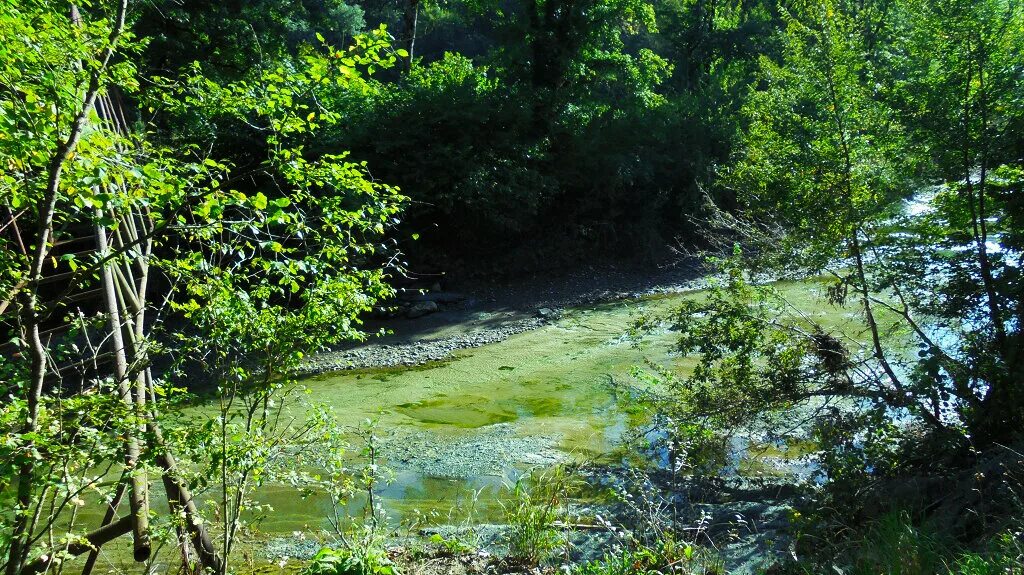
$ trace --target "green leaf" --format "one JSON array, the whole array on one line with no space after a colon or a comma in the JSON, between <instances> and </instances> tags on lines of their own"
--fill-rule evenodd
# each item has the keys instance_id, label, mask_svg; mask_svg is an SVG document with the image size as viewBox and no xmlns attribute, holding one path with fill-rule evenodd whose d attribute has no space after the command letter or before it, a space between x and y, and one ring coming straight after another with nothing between
<instances>
[{"instance_id":1,"label":"green leaf","mask_svg":"<svg viewBox=\"0 0 1024 575\"><path fill-rule=\"evenodd\" d=\"M262 192L258 192L255 196L251 198L250 203L255 209L262 210L266 209L268 204L268 199Z\"/></svg>"}]
</instances>

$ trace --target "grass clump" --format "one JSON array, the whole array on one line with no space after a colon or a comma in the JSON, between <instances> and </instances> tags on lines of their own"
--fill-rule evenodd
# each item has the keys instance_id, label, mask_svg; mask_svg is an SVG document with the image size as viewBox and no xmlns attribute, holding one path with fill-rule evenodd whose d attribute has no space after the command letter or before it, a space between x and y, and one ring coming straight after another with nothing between
<instances>
[{"instance_id":1,"label":"grass clump","mask_svg":"<svg viewBox=\"0 0 1024 575\"><path fill-rule=\"evenodd\" d=\"M654 543L633 548L625 548L616 553L606 555L600 560L587 563L576 568L573 575L663 575L667 573L674 573L684 575L724 575L726 571L720 558L704 549L689 543L683 543L671 537L666 537Z\"/></svg>"},{"instance_id":2,"label":"grass clump","mask_svg":"<svg viewBox=\"0 0 1024 575\"><path fill-rule=\"evenodd\" d=\"M993 540L988 551L983 553L969 553L961 555L953 564L950 569L950 575L1024 575L1024 543L1021 539L1022 533L1015 533L1008 531L1001 534Z\"/></svg>"},{"instance_id":3,"label":"grass clump","mask_svg":"<svg viewBox=\"0 0 1024 575\"><path fill-rule=\"evenodd\" d=\"M308 565L302 570L300 575L400 575L399 571L383 549L369 546L363 547L335 549L331 548L321 549Z\"/></svg>"},{"instance_id":4,"label":"grass clump","mask_svg":"<svg viewBox=\"0 0 1024 575\"><path fill-rule=\"evenodd\" d=\"M865 537L857 545L857 557L850 572L853 575L876 575L881 573L907 575L931 575L944 572L944 558L949 557L953 548L952 544L927 526L915 525L907 512L891 512L881 517L870 526Z\"/></svg>"},{"instance_id":5,"label":"grass clump","mask_svg":"<svg viewBox=\"0 0 1024 575\"><path fill-rule=\"evenodd\" d=\"M531 472L520 477L510 488L510 497L502 506L508 528L506 535L509 557L530 564L537 565L549 559L566 543L565 526L559 524L559 518L567 515L569 500L579 487L571 471L564 466L557 466L547 470Z\"/></svg>"},{"instance_id":6,"label":"grass clump","mask_svg":"<svg viewBox=\"0 0 1024 575\"><path fill-rule=\"evenodd\" d=\"M818 545L833 545L833 559L821 561L824 557L806 556L799 560L781 566L779 572L795 575L810 575L829 571L846 575L1024 575L1024 541L1019 530L1006 529L975 550L966 550L964 546L935 526L914 521L910 513L903 511L892 511L865 525L863 534L841 543L822 542Z\"/></svg>"},{"instance_id":7,"label":"grass clump","mask_svg":"<svg viewBox=\"0 0 1024 575\"><path fill-rule=\"evenodd\" d=\"M440 534L434 534L429 537L429 542L435 546L439 554L446 556L457 556L466 554L475 551L476 547L465 542L456 537L446 537Z\"/></svg>"}]
</instances>

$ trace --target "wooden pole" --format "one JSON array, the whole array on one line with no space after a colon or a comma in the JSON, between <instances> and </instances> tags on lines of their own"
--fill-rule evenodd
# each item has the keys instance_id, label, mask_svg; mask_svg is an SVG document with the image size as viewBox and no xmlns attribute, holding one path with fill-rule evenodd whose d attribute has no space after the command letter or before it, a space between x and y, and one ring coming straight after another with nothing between
<instances>
[{"instance_id":1,"label":"wooden pole","mask_svg":"<svg viewBox=\"0 0 1024 575\"><path fill-rule=\"evenodd\" d=\"M136 429L129 429L125 435L125 462L126 470L130 475L129 503L131 512L133 543L133 555L136 561L142 562L149 558L151 551L149 532L148 482L144 469L139 466L140 446ZM113 346L115 374L120 398L134 418L140 418L141 412L136 404L134 390L129 382L128 363L124 340L124 325L121 319L121 312L114 280L113 266L116 262L112 261L101 267L101 276L103 297L109 319L111 339ZM97 210L96 215L97 220L96 227L97 249L102 259L110 255L106 228L100 221L104 215L102 211Z\"/></svg>"}]
</instances>

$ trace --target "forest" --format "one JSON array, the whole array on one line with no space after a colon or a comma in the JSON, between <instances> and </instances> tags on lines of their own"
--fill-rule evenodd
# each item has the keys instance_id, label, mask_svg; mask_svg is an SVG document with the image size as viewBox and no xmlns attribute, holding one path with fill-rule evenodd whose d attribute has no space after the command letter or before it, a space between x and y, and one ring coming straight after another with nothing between
<instances>
[{"instance_id":1,"label":"forest","mask_svg":"<svg viewBox=\"0 0 1024 575\"><path fill-rule=\"evenodd\" d=\"M0 0L0 567L5 575L132 573L314 575L1024 574L1024 0Z\"/></svg>"}]
</instances>

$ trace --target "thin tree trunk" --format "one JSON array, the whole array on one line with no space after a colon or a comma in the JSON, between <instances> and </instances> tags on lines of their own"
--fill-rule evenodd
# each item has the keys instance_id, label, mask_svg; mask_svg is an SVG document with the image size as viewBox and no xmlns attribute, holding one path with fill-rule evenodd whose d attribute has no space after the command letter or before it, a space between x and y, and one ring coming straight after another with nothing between
<instances>
[{"instance_id":1,"label":"thin tree trunk","mask_svg":"<svg viewBox=\"0 0 1024 575\"><path fill-rule=\"evenodd\" d=\"M404 32L404 46L408 54L406 62L406 71L411 70L413 64L415 44L418 24L418 15L420 0L407 0L405 11L403 18Z\"/></svg>"},{"instance_id":2,"label":"thin tree trunk","mask_svg":"<svg viewBox=\"0 0 1024 575\"><path fill-rule=\"evenodd\" d=\"M971 174L974 164L970 151L972 139L970 124L971 116L971 87L973 83L973 66L969 65L964 97L963 118L964 129L962 150L965 187L971 209L972 225L979 271L985 292L989 316L1001 353L1005 353L1007 340L987 250L987 224L985 220L985 179L987 175L986 154L982 154L981 176L977 189L974 185ZM982 111L983 128L979 138L979 144L984 150L988 143L983 141L986 136L984 127L988 117L984 114L985 104L983 97L979 105ZM979 83L984 90L984 80L983 69L978 69Z\"/></svg>"},{"instance_id":3,"label":"thin tree trunk","mask_svg":"<svg viewBox=\"0 0 1024 575\"><path fill-rule=\"evenodd\" d=\"M31 363L28 381L26 401L29 413L21 433L30 436L38 431L39 406L47 373L48 352L40 334L39 298L38 293L44 263L51 249L53 226L65 162L69 160L80 139L101 88L101 77L114 54L117 42L124 30L127 10L127 0L118 0L116 4L116 16L106 47L100 55L89 79L89 83L83 98L82 106L69 126L67 138L59 142L47 165L45 186L39 208L38 222L33 239L35 249L28 275L28 283L21 296L23 323ZM26 457L18 472L18 486L5 575L19 575L29 552L29 520L26 513L32 503L35 469L34 459ZM27 454L34 449L30 440L24 449Z\"/></svg>"},{"instance_id":4,"label":"thin tree trunk","mask_svg":"<svg viewBox=\"0 0 1024 575\"><path fill-rule=\"evenodd\" d=\"M180 476L176 461L166 445L156 419L155 405L151 405L143 413L146 427L154 439L157 463L162 469L162 479L170 507L184 517L184 531L191 540L203 569L217 573L222 572L224 564L194 502L192 493ZM119 292L126 308L132 311L127 333L132 342L135 360L139 366L139 373L136 380L135 399L140 410L146 407L146 397L154 395L152 373L147 364L144 336L145 310L149 271L148 258L152 252L152 239L147 239L143 244L143 253L133 261L138 265L140 274L137 284L129 266L125 266ZM132 214L125 219L121 232L127 236L127 242L123 237L119 241L123 249L127 245L138 245L141 237L151 238L150 227L154 224L141 212L137 218ZM182 557L185 564L189 562L186 540L182 540Z\"/></svg>"},{"instance_id":5,"label":"thin tree trunk","mask_svg":"<svg viewBox=\"0 0 1024 575\"><path fill-rule=\"evenodd\" d=\"M195 504L193 496L186 483L180 479L180 473L175 459L163 440L162 432L156 422L155 415L151 413L147 421L148 430L154 439L156 454L156 461L163 471L162 477L168 500L180 508L184 516L185 528L189 534L203 568L214 573L222 573L224 564ZM147 376L147 382L152 386L152 378Z\"/></svg>"},{"instance_id":6,"label":"thin tree trunk","mask_svg":"<svg viewBox=\"0 0 1024 575\"><path fill-rule=\"evenodd\" d=\"M18 575L29 551L28 541L32 535L28 531L30 521L28 516L32 501L35 470L35 464L30 452L35 448L31 439L24 447L24 461L19 468L17 481L18 485L5 575ZM32 376L29 385L27 401L28 409L28 418L22 429L24 435L34 434L38 428L39 403L46 374L46 350L40 336L36 293L28 293L24 299L28 326L27 331Z\"/></svg>"},{"instance_id":7,"label":"thin tree trunk","mask_svg":"<svg viewBox=\"0 0 1024 575\"><path fill-rule=\"evenodd\" d=\"M845 107L838 93L831 58L825 61L826 77L836 134L843 157L843 193L845 193L846 220L851 227L849 241L851 252L854 258L857 280L856 288L859 294L871 337L872 354L895 391L891 393L882 392L892 404L909 408L919 413L939 430L944 428L940 419L930 410L912 399L888 360L881 342L880 331L875 317L863 259L863 250L860 242L861 220L854 203L853 170L853 160L846 128Z\"/></svg>"},{"instance_id":8,"label":"thin tree trunk","mask_svg":"<svg viewBox=\"0 0 1024 575\"><path fill-rule=\"evenodd\" d=\"M100 527L102 529L113 523L116 516L117 509L119 506L126 490L126 484L123 480L119 484L114 497L108 507L106 511ZM90 551L80 575L91 575L99 555L100 546L94 546Z\"/></svg>"},{"instance_id":9,"label":"thin tree trunk","mask_svg":"<svg viewBox=\"0 0 1024 575\"><path fill-rule=\"evenodd\" d=\"M977 144L979 156L979 175L976 187L970 179L970 170L973 163L968 147L971 143L969 118L970 88L972 83L968 80L964 109L964 169L967 179L966 185L970 204L978 267L985 293L988 314L999 355L1003 365L993 370L983 401L982 415L975 428L975 436L979 442L984 443L1003 441L1019 427L1021 415L1018 398L1014 397L1020 385L1013 377L1018 353L1007 334L991 261L988 255L988 230L986 200L990 141L988 87L986 82L984 46L980 40L976 49L978 86L977 101L979 119L981 124L978 131Z\"/></svg>"},{"instance_id":10,"label":"thin tree trunk","mask_svg":"<svg viewBox=\"0 0 1024 575\"><path fill-rule=\"evenodd\" d=\"M67 546L66 552L73 556L77 556L99 547L131 531L134 523L130 516L124 516L85 535L80 539ZM55 553L47 553L34 561L25 565L21 571L21 575L34 575L46 571L52 563Z\"/></svg>"}]
</instances>

